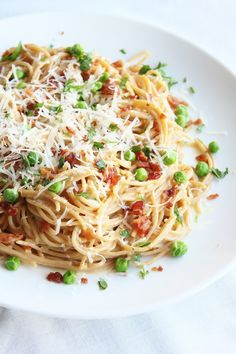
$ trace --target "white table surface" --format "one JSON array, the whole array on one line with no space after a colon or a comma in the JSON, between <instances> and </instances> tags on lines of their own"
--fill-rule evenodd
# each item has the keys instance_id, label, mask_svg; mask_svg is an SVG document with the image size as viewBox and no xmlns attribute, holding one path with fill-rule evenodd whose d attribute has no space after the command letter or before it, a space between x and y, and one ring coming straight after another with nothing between
<instances>
[{"instance_id":1,"label":"white table surface","mask_svg":"<svg viewBox=\"0 0 236 354\"><path fill-rule=\"evenodd\" d=\"M0 354L40 354L65 353L72 354L76 353L85 354L97 353L110 354L210 354L236 354L236 268L225 277L210 287L190 298L179 303L168 306L152 313L122 319L87 321L54 319L32 314L0 308ZM121 0L117 1L105 0L76 0L42 0L38 1L20 0L0 0L0 18L27 13L65 9L81 11L85 8L106 13L113 13L133 17L157 24L190 39L209 51L236 72L236 0L135 0Z\"/></svg>"}]
</instances>

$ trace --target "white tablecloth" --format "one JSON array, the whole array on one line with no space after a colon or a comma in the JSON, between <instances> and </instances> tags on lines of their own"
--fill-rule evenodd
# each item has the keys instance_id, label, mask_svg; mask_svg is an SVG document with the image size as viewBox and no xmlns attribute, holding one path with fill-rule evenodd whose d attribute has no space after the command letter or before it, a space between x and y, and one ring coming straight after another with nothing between
<instances>
[{"instance_id":1,"label":"white tablecloth","mask_svg":"<svg viewBox=\"0 0 236 354\"><path fill-rule=\"evenodd\" d=\"M236 268L225 277L207 289L192 297L177 304L170 305L152 313L122 319L94 321L85 321L56 319L0 308L0 354L31 354L72 353L88 354L92 353L115 354L150 354L154 353L163 354L236 354ZM66 8L81 11L84 7L106 13L114 13L144 19L160 25L191 39L215 55L236 72L236 0L226 0L222 1L214 0L122 0L117 1L103 0L96 1L48 0L33 1L25 0L0 0L0 17L40 11L55 10ZM0 284L0 291L4 285Z\"/></svg>"}]
</instances>

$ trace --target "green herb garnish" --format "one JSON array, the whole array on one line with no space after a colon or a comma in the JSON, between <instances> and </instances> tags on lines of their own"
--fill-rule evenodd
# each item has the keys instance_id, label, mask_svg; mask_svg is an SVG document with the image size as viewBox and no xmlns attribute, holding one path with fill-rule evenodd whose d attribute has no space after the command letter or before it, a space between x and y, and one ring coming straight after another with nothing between
<instances>
[{"instance_id":1,"label":"green herb garnish","mask_svg":"<svg viewBox=\"0 0 236 354\"><path fill-rule=\"evenodd\" d=\"M104 279L100 278L101 279L97 282L100 290L104 290L107 289L108 285L108 284Z\"/></svg>"},{"instance_id":2,"label":"green herb garnish","mask_svg":"<svg viewBox=\"0 0 236 354\"><path fill-rule=\"evenodd\" d=\"M174 213L176 217L176 219L178 222L179 223L182 225L183 225L183 222L182 217L179 212L179 210L177 204L175 204L174 211Z\"/></svg>"},{"instance_id":3,"label":"green herb garnish","mask_svg":"<svg viewBox=\"0 0 236 354\"><path fill-rule=\"evenodd\" d=\"M124 237L125 238L130 237L130 233L128 229L125 229L120 231L120 236Z\"/></svg>"},{"instance_id":4,"label":"green herb garnish","mask_svg":"<svg viewBox=\"0 0 236 354\"><path fill-rule=\"evenodd\" d=\"M96 135L96 131L94 127L90 127L88 131L88 139L91 141L94 137Z\"/></svg>"},{"instance_id":5,"label":"green herb garnish","mask_svg":"<svg viewBox=\"0 0 236 354\"><path fill-rule=\"evenodd\" d=\"M141 279L145 279L145 278L149 273L150 272L143 267L139 272L139 275Z\"/></svg>"},{"instance_id":6,"label":"green herb garnish","mask_svg":"<svg viewBox=\"0 0 236 354\"><path fill-rule=\"evenodd\" d=\"M11 54L3 56L2 59L2 61L13 61L17 59L20 55L22 50L22 44L23 43L19 42L16 48Z\"/></svg>"},{"instance_id":7,"label":"green herb garnish","mask_svg":"<svg viewBox=\"0 0 236 354\"><path fill-rule=\"evenodd\" d=\"M125 49L120 49L120 52L123 54L127 54L127 53Z\"/></svg>"},{"instance_id":8,"label":"green herb garnish","mask_svg":"<svg viewBox=\"0 0 236 354\"><path fill-rule=\"evenodd\" d=\"M96 140L93 144L93 147L97 149L101 149L104 148L104 143L98 142Z\"/></svg>"},{"instance_id":9,"label":"green herb garnish","mask_svg":"<svg viewBox=\"0 0 236 354\"><path fill-rule=\"evenodd\" d=\"M228 168L225 169L225 171L220 171L220 170L216 168L212 168L211 171L212 174L218 179L223 179L229 172Z\"/></svg>"},{"instance_id":10,"label":"green herb garnish","mask_svg":"<svg viewBox=\"0 0 236 354\"><path fill-rule=\"evenodd\" d=\"M120 84L121 89L123 89L123 91L126 87L126 85L128 78L122 78Z\"/></svg>"},{"instance_id":11,"label":"green herb garnish","mask_svg":"<svg viewBox=\"0 0 236 354\"><path fill-rule=\"evenodd\" d=\"M105 164L104 160L100 160L96 162L96 164L99 170L104 170L106 166L106 162Z\"/></svg>"}]
</instances>

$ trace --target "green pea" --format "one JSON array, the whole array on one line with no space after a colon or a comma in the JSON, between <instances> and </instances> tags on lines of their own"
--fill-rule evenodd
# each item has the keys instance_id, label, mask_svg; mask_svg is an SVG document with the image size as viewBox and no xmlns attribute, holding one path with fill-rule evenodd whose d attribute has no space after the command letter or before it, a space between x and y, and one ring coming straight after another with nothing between
<instances>
[{"instance_id":1,"label":"green pea","mask_svg":"<svg viewBox=\"0 0 236 354\"><path fill-rule=\"evenodd\" d=\"M209 172L209 167L207 163L205 162L199 161L201 162L198 162L195 168L195 171L198 177L205 177Z\"/></svg>"},{"instance_id":2,"label":"green pea","mask_svg":"<svg viewBox=\"0 0 236 354\"><path fill-rule=\"evenodd\" d=\"M175 111L175 115L177 116L179 115L183 115L187 116L188 114L188 107L184 105L181 104L177 106Z\"/></svg>"},{"instance_id":3,"label":"green pea","mask_svg":"<svg viewBox=\"0 0 236 354\"><path fill-rule=\"evenodd\" d=\"M25 83L21 81L22 82L19 82L16 86L16 88L20 90L26 88L26 84Z\"/></svg>"},{"instance_id":4,"label":"green pea","mask_svg":"<svg viewBox=\"0 0 236 354\"><path fill-rule=\"evenodd\" d=\"M136 157L135 153L130 150L127 150L124 154L124 159L127 161L135 161Z\"/></svg>"},{"instance_id":5,"label":"green pea","mask_svg":"<svg viewBox=\"0 0 236 354\"><path fill-rule=\"evenodd\" d=\"M78 101L75 106L75 108L83 109L87 109L88 107L86 102L82 101Z\"/></svg>"},{"instance_id":6,"label":"green pea","mask_svg":"<svg viewBox=\"0 0 236 354\"><path fill-rule=\"evenodd\" d=\"M20 69L17 68L16 71L16 75L19 80L25 78L26 77L26 73Z\"/></svg>"},{"instance_id":7,"label":"green pea","mask_svg":"<svg viewBox=\"0 0 236 354\"><path fill-rule=\"evenodd\" d=\"M61 192L63 187L62 182L58 181L60 182L56 182L49 187L48 190L51 192L58 194Z\"/></svg>"},{"instance_id":8,"label":"green pea","mask_svg":"<svg viewBox=\"0 0 236 354\"><path fill-rule=\"evenodd\" d=\"M36 165L37 163L41 163L42 162L42 158L35 152L30 152L29 154L28 152L27 159L28 161L30 166L32 167Z\"/></svg>"},{"instance_id":9,"label":"green pea","mask_svg":"<svg viewBox=\"0 0 236 354\"><path fill-rule=\"evenodd\" d=\"M179 257L185 254L188 250L188 248L186 244L182 241L174 241L171 246L170 251L171 256L175 257Z\"/></svg>"},{"instance_id":10,"label":"green pea","mask_svg":"<svg viewBox=\"0 0 236 354\"><path fill-rule=\"evenodd\" d=\"M116 272L126 272L129 266L129 260L126 258L125 258L120 257L116 259L115 264L115 268Z\"/></svg>"},{"instance_id":11,"label":"green pea","mask_svg":"<svg viewBox=\"0 0 236 354\"><path fill-rule=\"evenodd\" d=\"M103 83L99 81L96 81L92 86L91 92L94 93L95 93L101 89L103 85Z\"/></svg>"},{"instance_id":12,"label":"green pea","mask_svg":"<svg viewBox=\"0 0 236 354\"><path fill-rule=\"evenodd\" d=\"M75 283L76 282L77 276L76 272L72 270L69 270L65 272L63 276L63 282L66 284L70 285Z\"/></svg>"},{"instance_id":13,"label":"green pea","mask_svg":"<svg viewBox=\"0 0 236 354\"><path fill-rule=\"evenodd\" d=\"M11 256L7 258L4 263L6 269L10 271L14 271L18 269L21 263L20 259L17 257L15 256Z\"/></svg>"},{"instance_id":14,"label":"green pea","mask_svg":"<svg viewBox=\"0 0 236 354\"><path fill-rule=\"evenodd\" d=\"M174 180L179 184L186 183L187 179L187 175L183 172L182 171L178 171L174 173Z\"/></svg>"},{"instance_id":15,"label":"green pea","mask_svg":"<svg viewBox=\"0 0 236 354\"><path fill-rule=\"evenodd\" d=\"M139 168L135 170L135 179L139 181L145 181L148 177L148 171L147 173L146 169L142 168Z\"/></svg>"},{"instance_id":16,"label":"green pea","mask_svg":"<svg viewBox=\"0 0 236 354\"><path fill-rule=\"evenodd\" d=\"M8 188L4 190L3 195L4 201L5 201L12 204L18 201L19 197L19 194L17 190L9 188Z\"/></svg>"},{"instance_id":17,"label":"green pea","mask_svg":"<svg viewBox=\"0 0 236 354\"><path fill-rule=\"evenodd\" d=\"M215 153L219 151L220 148L218 144L214 141L213 141L209 143L208 148L211 153Z\"/></svg>"},{"instance_id":18,"label":"green pea","mask_svg":"<svg viewBox=\"0 0 236 354\"><path fill-rule=\"evenodd\" d=\"M163 163L168 166L174 164L176 162L177 156L176 152L172 150L168 151L167 152L163 160Z\"/></svg>"},{"instance_id":19,"label":"green pea","mask_svg":"<svg viewBox=\"0 0 236 354\"><path fill-rule=\"evenodd\" d=\"M184 116L186 115L181 114L179 116L178 114L175 120L176 123L183 128L185 128L187 124L188 120L188 117Z\"/></svg>"},{"instance_id":20,"label":"green pea","mask_svg":"<svg viewBox=\"0 0 236 354\"><path fill-rule=\"evenodd\" d=\"M99 81L103 83L109 78L110 74L108 72L104 72L102 76L100 77Z\"/></svg>"}]
</instances>

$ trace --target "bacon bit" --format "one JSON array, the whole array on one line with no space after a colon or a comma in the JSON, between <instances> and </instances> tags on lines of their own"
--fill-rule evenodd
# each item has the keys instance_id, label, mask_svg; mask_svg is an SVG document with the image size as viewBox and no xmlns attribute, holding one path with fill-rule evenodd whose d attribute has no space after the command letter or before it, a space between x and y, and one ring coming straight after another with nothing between
<instances>
[{"instance_id":1,"label":"bacon bit","mask_svg":"<svg viewBox=\"0 0 236 354\"><path fill-rule=\"evenodd\" d=\"M138 201L137 201L132 204L131 205L129 209L129 212L134 215L139 215L143 214L144 205L144 201L140 201L142 200Z\"/></svg>"},{"instance_id":2,"label":"bacon bit","mask_svg":"<svg viewBox=\"0 0 236 354\"><path fill-rule=\"evenodd\" d=\"M10 204L6 202L3 202L0 204L5 213L9 216L16 216L18 212L18 208L16 207L14 207Z\"/></svg>"},{"instance_id":3,"label":"bacon bit","mask_svg":"<svg viewBox=\"0 0 236 354\"><path fill-rule=\"evenodd\" d=\"M39 230L42 232L47 232L49 230L50 224L49 223L45 221L41 221L39 225Z\"/></svg>"},{"instance_id":4,"label":"bacon bit","mask_svg":"<svg viewBox=\"0 0 236 354\"><path fill-rule=\"evenodd\" d=\"M75 133L74 129L73 129L70 127L66 126L66 129L70 135L75 135Z\"/></svg>"},{"instance_id":5,"label":"bacon bit","mask_svg":"<svg viewBox=\"0 0 236 354\"><path fill-rule=\"evenodd\" d=\"M193 123L194 125L193 120L190 119L187 123L186 126L187 129L189 127L192 126Z\"/></svg>"},{"instance_id":6,"label":"bacon bit","mask_svg":"<svg viewBox=\"0 0 236 354\"><path fill-rule=\"evenodd\" d=\"M162 203L164 203L168 201L168 200L175 197L177 192L177 188L174 184L174 186L168 190L165 190L162 195L162 199L161 197ZM170 202L170 200L169 203L168 202L167 207L170 207L168 206Z\"/></svg>"},{"instance_id":7,"label":"bacon bit","mask_svg":"<svg viewBox=\"0 0 236 354\"><path fill-rule=\"evenodd\" d=\"M81 72L81 75L84 81L87 81L89 79L91 72L92 71L89 70Z\"/></svg>"},{"instance_id":8,"label":"bacon bit","mask_svg":"<svg viewBox=\"0 0 236 354\"><path fill-rule=\"evenodd\" d=\"M22 161L16 161L13 166L15 172L19 170L20 169L22 165Z\"/></svg>"},{"instance_id":9,"label":"bacon bit","mask_svg":"<svg viewBox=\"0 0 236 354\"><path fill-rule=\"evenodd\" d=\"M110 168L106 171L103 172L107 175L105 175L105 182L110 183L111 186L113 186L117 184L120 178L120 175L118 175L116 168Z\"/></svg>"},{"instance_id":10,"label":"bacon bit","mask_svg":"<svg viewBox=\"0 0 236 354\"><path fill-rule=\"evenodd\" d=\"M63 156L69 151L65 149L64 149L60 149L59 152L59 156Z\"/></svg>"},{"instance_id":11,"label":"bacon bit","mask_svg":"<svg viewBox=\"0 0 236 354\"><path fill-rule=\"evenodd\" d=\"M131 110L132 108L132 106L130 105L123 107L120 108L121 112L125 112Z\"/></svg>"},{"instance_id":12,"label":"bacon bit","mask_svg":"<svg viewBox=\"0 0 236 354\"><path fill-rule=\"evenodd\" d=\"M152 271L158 272L162 272L163 271L163 267L161 265L157 267L156 266L151 268Z\"/></svg>"},{"instance_id":13,"label":"bacon bit","mask_svg":"<svg viewBox=\"0 0 236 354\"><path fill-rule=\"evenodd\" d=\"M220 196L218 195L220 194L217 193L209 195L206 199L209 200L213 200L218 198Z\"/></svg>"},{"instance_id":14,"label":"bacon bit","mask_svg":"<svg viewBox=\"0 0 236 354\"><path fill-rule=\"evenodd\" d=\"M109 79L107 80L106 80L101 89L101 93L105 95L114 95L116 85L114 81L112 81Z\"/></svg>"},{"instance_id":15,"label":"bacon bit","mask_svg":"<svg viewBox=\"0 0 236 354\"><path fill-rule=\"evenodd\" d=\"M113 62L111 65L116 68L122 68L123 66L123 62L120 60L116 60L118 61Z\"/></svg>"},{"instance_id":16,"label":"bacon bit","mask_svg":"<svg viewBox=\"0 0 236 354\"><path fill-rule=\"evenodd\" d=\"M40 174L47 179L48 179L52 180L54 177L53 170L49 168L45 167L41 167L43 168L40 168Z\"/></svg>"},{"instance_id":17,"label":"bacon bit","mask_svg":"<svg viewBox=\"0 0 236 354\"><path fill-rule=\"evenodd\" d=\"M63 281L63 277L61 273L59 272L50 272L47 276L47 280L51 282L60 283L64 282Z\"/></svg>"},{"instance_id":18,"label":"bacon bit","mask_svg":"<svg viewBox=\"0 0 236 354\"><path fill-rule=\"evenodd\" d=\"M203 120L200 118L196 119L194 122L193 120L193 124L199 126L197 125L202 125L203 124Z\"/></svg>"},{"instance_id":19,"label":"bacon bit","mask_svg":"<svg viewBox=\"0 0 236 354\"><path fill-rule=\"evenodd\" d=\"M88 141L88 136L86 134L83 138L83 141L86 142Z\"/></svg>"},{"instance_id":20,"label":"bacon bit","mask_svg":"<svg viewBox=\"0 0 236 354\"><path fill-rule=\"evenodd\" d=\"M146 236L150 229L151 225L152 224L150 220L146 215L141 215L143 216L139 216L137 219L133 220L133 227L137 233L139 238Z\"/></svg>"},{"instance_id":21,"label":"bacon bit","mask_svg":"<svg viewBox=\"0 0 236 354\"><path fill-rule=\"evenodd\" d=\"M162 174L162 170L160 165L159 164L155 164L150 162L149 165L149 169L152 171L150 171L148 176L148 180L153 180L158 179L160 178Z\"/></svg>"},{"instance_id":22,"label":"bacon bit","mask_svg":"<svg viewBox=\"0 0 236 354\"><path fill-rule=\"evenodd\" d=\"M129 97L130 99L134 99L138 98L138 96L134 94L135 95L130 95Z\"/></svg>"},{"instance_id":23,"label":"bacon bit","mask_svg":"<svg viewBox=\"0 0 236 354\"><path fill-rule=\"evenodd\" d=\"M86 277L82 277L81 280L81 284L87 284L88 282L88 278Z\"/></svg>"},{"instance_id":24,"label":"bacon bit","mask_svg":"<svg viewBox=\"0 0 236 354\"><path fill-rule=\"evenodd\" d=\"M58 35L63 36L64 35L64 31L62 31L58 33L60 34Z\"/></svg>"},{"instance_id":25,"label":"bacon bit","mask_svg":"<svg viewBox=\"0 0 236 354\"><path fill-rule=\"evenodd\" d=\"M154 120L153 124L153 128L156 132L158 135L160 132L160 128L159 124L157 120Z\"/></svg>"},{"instance_id":26,"label":"bacon bit","mask_svg":"<svg viewBox=\"0 0 236 354\"><path fill-rule=\"evenodd\" d=\"M177 106L181 104L187 106L188 106L188 103L184 101L178 99L178 98L171 95L168 95L167 98L169 104L173 110L175 110Z\"/></svg>"},{"instance_id":27,"label":"bacon bit","mask_svg":"<svg viewBox=\"0 0 236 354\"><path fill-rule=\"evenodd\" d=\"M75 164L79 164L79 162L78 158L75 153L72 152L70 153L65 157L65 161L69 162L69 163L72 168Z\"/></svg>"},{"instance_id":28,"label":"bacon bit","mask_svg":"<svg viewBox=\"0 0 236 354\"><path fill-rule=\"evenodd\" d=\"M18 240L20 240L24 238L23 234L4 233L0 233L0 243L3 243L5 245L10 245L14 242Z\"/></svg>"},{"instance_id":29,"label":"bacon bit","mask_svg":"<svg viewBox=\"0 0 236 354\"><path fill-rule=\"evenodd\" d=\"M139 151L135 153L137 161L138 160L144 162L148 161L148 157L141 151Z\"/></svg>"},{"instance_id":30,"label":"bacon bit","mask_svg":"<svg viewBox=\"0 0 236 354\"><path fill-rule=\"evenodd\" d=\"M165 119L166 117L167 116L163 113L161 113L159 117L161 119Z\"/></svg>"},{"instance_id":31,"label":"bacon bit","mask_svg":"<svg viewBox=\"0 0 236 354\"><path fill-rule=\"evenodd\" d=\"M170 202L165 206L168 208L169 208L173 207L173 203L171 202Z\"/></svg>"},{"instance_id":32,"label":"bacon bit","mask_svg":"<svg viewBox=\"0 0 236 354\"><path fill-rule=\"evenodd\" d=\"M82 236L88 240L92 240L96 238L96 236L93 231L94 230L88 229L87 229L82 232Z\"/></svg>"},{"instance_id":33,"label":"bacon bit","mask_svg":"<svg viewBox=\"0 0 236 354\"><path fill-rule=\"evenodd\" d=\"M148 169L150 165L150 163L148 162L144 162L140 161L137 163L137 167L141 167L146 168Z\"/></svg>"},{"instance_id":34,"label":"bacon bit","mask_svg":"<svg viewBox=\"0 0 236 354\"><path fill-rule=\"evenodd\" d=\"M208 158L206 154L201 154L197 156L196 159L198 161L202 161L208 163Z\"/></svg>"},{"instance_id":35,"label":"bacon bit","mask_svg":"<svg viewBox=\"0 0 236 354\"><path fill-rule=\"evenodd\" d=\"M51 151L54 157L56 155L57 151L57 150L54 146L53 148L52 146Z\"/></svg>"}]
</instances>

